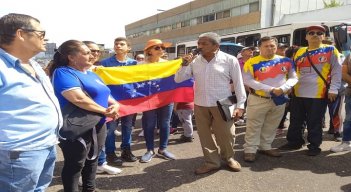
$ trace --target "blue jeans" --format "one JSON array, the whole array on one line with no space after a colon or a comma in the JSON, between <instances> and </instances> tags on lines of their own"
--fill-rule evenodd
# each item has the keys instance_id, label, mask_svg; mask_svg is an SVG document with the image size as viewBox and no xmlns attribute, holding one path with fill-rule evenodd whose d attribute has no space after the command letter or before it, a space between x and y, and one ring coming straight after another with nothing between
<instances>
[{"instance_id":1,"label":"blue jeans","mask_svg":"<svg viewBox=\"0 0 351 192\"><path fill-rule=\"evenodd\" d=\"M130 150L131 143L132 139L132 124L134 116L134 114L130 114L132 115L125 116L115 121L111 121L106 124L107 128L107 134L106 138L105 147L103 147L98 158L98 166L103 165L106 161L106 154L110 154L115 152L116 148L115 143L116 142L115 137L114 131L115 131L119 123L119 121L121 121L121 125L122 139L121 146L120 146L122 150Z\"/></svg>"},{"instance_id":2,"label":"blue jeans","mask_svg":"<svg viewBox=\"0 0 351 192\"><path fill-rule=\"evenodd\" d=\"M346 110L345 118L343 124L343 141L351 141L351 96L345 96L345 112Z\"/></svg>"},{"instance_id":3,"label":"blue jeans","mask_svg":"<svg viewBox=\"0 0 351 192\"><path fill-rule=\"evenodd\" d=\"M167 147L170 128L170 122L171 116L173 109L173 103L153 110L143 112L142 121L142 125L144 132L144 137L146 142L146 146L148 151L153 151L154 149L154 130L156 126L156 120L158 126L160 130L160 144L159 148L162 149L166 149Z\"/></svg>"},{"instance_id":4,"label":"blue jeans","mask_svg":"<svg viewBox=\"0 0 351 192\"><path fill-rule=\"evenodd\" d=\"M52 179L56 157L56 148L57 147L53 146L42 150L24 151L19 152L0 150L0 184L1 188L0 191L5 192L23 192L36 191L34 192L44 191L49 185Z\"/></svg>"}]
</instances>

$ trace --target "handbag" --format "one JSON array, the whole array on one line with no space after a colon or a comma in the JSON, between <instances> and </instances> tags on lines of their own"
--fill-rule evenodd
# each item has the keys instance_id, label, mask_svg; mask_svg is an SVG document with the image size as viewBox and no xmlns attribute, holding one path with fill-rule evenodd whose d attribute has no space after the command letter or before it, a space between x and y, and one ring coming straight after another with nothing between
<instances>
[{"instance_id":1,"label":"handbag","mask_svg":"<svg viewBox=\"0 0 351 192\"><path fill-rule=\"evenodd\" d=\"M68 102L64 108L62 110L63 121L63 125L59 132L60 137L65 140L66 139L72 141L76 140L86 133L92 130L99 123L103 116L103 115L98 113L86 110L79 107L75 105L70 102ZM79 80L81 88L85 94L89 97L90 97L88 93L84 91L83 86L81 81L76 75L72 73Z\"/></svg>"},{"instance_id":2,"label":"handbag","mask_svg":"<svg viewBox=\"0 0 351 192\"><path fill-rule=\"evenodd\" d=\"M73 141L79 138L86 133L92 130L100 121L102 117L102 115L101 114L85 110L69 102L63 109L62 111L63 121L63 125L59 132L60 136L68 140Z\"/></svg>"},{"instance_id":3,"label":"handbag","mask_svg":"<svg viewBox=\"0 0 351 192\"><path fill-rule=\"evenodd\" d=\"M312 67L319 76L322 79L326 86L326 90L324 98L328 100L329 101L328 97L328 93L330 88L330 85L326 80L321 74L315 66L309 56L308 49L306 49L306 56L308 60Z\"/></svg>"},{"instance_id":4,"label":"handbag","mask_svg":"<svg viewBox=\"0 0 351 192\"><path fill-rule=\"evenodd\" d=\"M233 116L234 108L235 110L235 105L237 102L236 96L234 95L228 97L227 98L221 99L216 102L220 113L223 120L227 122L231 120L232 120Z\"/></svg>"}]
</instances>

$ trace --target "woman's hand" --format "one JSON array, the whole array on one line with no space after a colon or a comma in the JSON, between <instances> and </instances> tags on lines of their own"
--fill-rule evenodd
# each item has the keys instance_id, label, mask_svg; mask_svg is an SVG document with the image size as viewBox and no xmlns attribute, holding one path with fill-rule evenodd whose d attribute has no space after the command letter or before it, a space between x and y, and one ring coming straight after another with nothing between
<instances>
[{"instance_id":1,"label":"woman's hand","mask_svg":"<svg viewBox=\"0 0 351 192\"><path fill-rule=\"evenodd\" d=\"M107 108L106 109L105 116L108 117L113 118L111 119L115 120L119 118L118 110L119 112L120 105L117 103L111 105Z\"/></svg>"}]
</instances>

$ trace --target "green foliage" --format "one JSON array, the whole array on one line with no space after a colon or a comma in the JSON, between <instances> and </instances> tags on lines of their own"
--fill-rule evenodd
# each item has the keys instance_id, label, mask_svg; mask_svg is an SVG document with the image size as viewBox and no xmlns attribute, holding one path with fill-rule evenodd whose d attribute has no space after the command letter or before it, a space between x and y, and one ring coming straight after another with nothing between
<instances>
[{"instance_id":1,"label":"green foliage","mask_svg":"<svg viewBox=\"0 0 351 192\"><path fill-rule=\"evenodd\" d=\"M342 6L344 4L342 3L341 3L336 0L331 0L329 4L324 0L323 0L324 6L324 8L329 8Z\"/></svg>"}]
</instances>

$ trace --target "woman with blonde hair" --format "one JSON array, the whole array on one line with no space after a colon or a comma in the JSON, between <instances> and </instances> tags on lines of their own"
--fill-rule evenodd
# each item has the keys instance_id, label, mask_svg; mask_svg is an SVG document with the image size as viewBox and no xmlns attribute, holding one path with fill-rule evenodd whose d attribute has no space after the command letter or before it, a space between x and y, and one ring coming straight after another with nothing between
<instances>
[{"instance_id":1,"label":"woman with blonde hair","mask_svg":"<svg viewBox=\"0 0 351 192\"><path fill-rule=\"evenodd\" d=\"M145 163L150 161L156 155L154 151L154 129L156 126L156 120L158 126L160 130L160 143L158 151L158 155L166 159L175 159L175 156L173 154L166 150L167 147L170 128L170 122L171 116L173 109L173 103L151 110L143 112L142 125L144 133L144 137L146 142L147 152L141 157L140 161ZM149 63L164 62L168 60L160 58L164 55L164 51L166 48L171 46L171 43L162 42L161 40L157 39L153 39L148 41L144 49L145 60L143 63Z\"/></svg>"}]
</instances>

